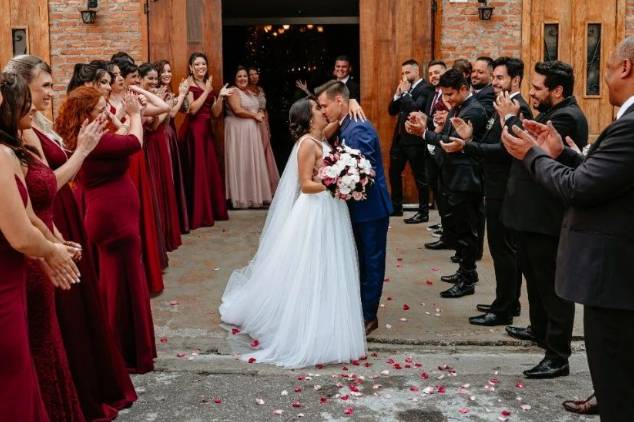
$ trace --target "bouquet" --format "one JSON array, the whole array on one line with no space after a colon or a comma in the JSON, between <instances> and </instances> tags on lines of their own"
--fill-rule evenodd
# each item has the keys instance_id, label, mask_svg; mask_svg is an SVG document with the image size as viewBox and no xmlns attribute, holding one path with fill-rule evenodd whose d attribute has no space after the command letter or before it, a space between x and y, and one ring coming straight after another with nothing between
<instances>
[{"instance_id":1,"label":"bouquet","mask_svg":"<svg viewBox=\"0 0 634 422\"><path fill-rule=\"evenodd\" d=\"M367 199L367 190L374 182L375 172L369 160L365 158L360 151L346 146L338 146L333 148L329 154L323 160L323 166L320 168L318 176L324 185L334 198L346 201L352 200L357 201L361 201Z\"/></svg>"}]
</instances>

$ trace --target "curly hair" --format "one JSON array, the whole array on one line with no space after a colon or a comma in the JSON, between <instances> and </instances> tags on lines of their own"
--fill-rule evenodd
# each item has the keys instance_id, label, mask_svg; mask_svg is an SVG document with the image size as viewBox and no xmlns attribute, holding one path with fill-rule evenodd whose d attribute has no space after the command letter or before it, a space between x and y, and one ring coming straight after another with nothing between
<instances>
[{"instance_id":1,"label":"curly hair","mask_svg":"<svg viewBox=\"0 0 634 422\"><path fill-rule=\"evenodd\" d=\"M90 113L96 106L102 96L101 92L97 88L86 86L82 86L71 91L61 106L54 127L55 131L64 139L65 147L72 151L76 150L78 133L83 123L86 119L91 120Z\"/></svg>"},{"instance_id":2,"label":"curly hair","mask_svg":"<svg viewBox=\"0 0 634 422\"><path fill-rule=\"evenodd\" d=\"M9 147L23 164L27 164L33 161L32 153L40 156L35 148L25 145L19 136L19 121L31 110L31 97L29 88L25 79L18 75L13 73L2 72L0 75L0 91L2 98L0 105L0 143Z\"/></svg>"}]
</instances>

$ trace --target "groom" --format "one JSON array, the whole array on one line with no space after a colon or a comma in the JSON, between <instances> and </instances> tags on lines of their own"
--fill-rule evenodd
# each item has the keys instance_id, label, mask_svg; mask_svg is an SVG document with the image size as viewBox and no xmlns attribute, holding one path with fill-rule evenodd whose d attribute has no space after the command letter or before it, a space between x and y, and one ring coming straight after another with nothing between
<instances>
[{"instance_id":1,"label":"groom","mask_svg":"<svg viewBox=\"0 0 634 422\"><path fill-rule=\"evenodd\" d=\"M366 335L378 328L377 314L385 275L386 242L389 222L389 216L392 212L391 200L387 191L378 134L368 121L355 121L348 116L350 92L344 83L333 80L317 88L318 103L328 122L339 122L339 139L342 144L361 151L364 156L371 161L372 166L376 173L375 182L367 191L367 199L363 201L348 201L352 225L358 252L360 272L361 295L365 324Z\"/></svg>"}]
</instances>

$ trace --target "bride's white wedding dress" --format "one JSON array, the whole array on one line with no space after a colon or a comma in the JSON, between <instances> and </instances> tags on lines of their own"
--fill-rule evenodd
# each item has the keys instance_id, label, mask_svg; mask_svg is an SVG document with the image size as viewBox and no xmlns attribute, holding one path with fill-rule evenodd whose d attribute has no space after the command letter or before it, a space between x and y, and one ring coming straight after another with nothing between
<instances>
[{"instance_id":1,"label":"bride's white wedding dress","mask_svg":"<svg viewBox=\"0 0 634 422\"><path fill-rule=\"evenodd\" d=\"M348 209L344 201L335 200L328 192L301 194L298 173L297 152L301 142L314 142L305 136L297 142L290 156L269 212L256 254L247 267L233 272L223 295L220 313L223 322L240 327L241 334L247 334L258 342L241 354L242 361L255 358L256 362L270 363L289 368L298 368L321 364L348 362L366 355L366 344L360 296L358 262ZM331 150L328 144L322 141L324 154Z\"/></svg>"}]
</instances>

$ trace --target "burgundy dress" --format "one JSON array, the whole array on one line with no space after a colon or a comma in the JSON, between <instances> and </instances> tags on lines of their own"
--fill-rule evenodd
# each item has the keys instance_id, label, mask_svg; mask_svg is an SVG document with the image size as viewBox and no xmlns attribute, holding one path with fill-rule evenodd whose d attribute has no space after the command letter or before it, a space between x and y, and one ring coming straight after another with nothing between
<instances>
[{"instance_id":1,"label":"burgundy dress","mask_svg":"<svg viewBox=\"0 0 634 422\"><path fill-rule=\"evenodd\" d=\"M85 161L80 174L80 182L84 190L86 207L85 226L89 241L97 246L99 258L99 289L108 321L129 370L133 372L144 373L152 370L156 351L149 293L143 264L140 231L140 212L139 195L128 173L130 156L141 151L140 143L134 135L120 135L106 133Z\"/></svg>"},{"instance_id":2,"label":"burgundy dress","mask_svg":"<svg viewBox=\"0 0 634 422\"><path fill-rule=\"evenodd\" d=\"M49 417L53 421L65 421L72 422L85 420L80 405L67 358L57 317L55 295L55 288L39 263L33 259L28 262L27 279L27 314L29 326L29 339L43 400ZM45 224L53 232L53 202L56 196L57 186L56 178L52 170L38 159L34 159L29 165L25 179L34 212Z\"/></svg>"},{"instance_id":3,"label":"burgundy dress","mask_svg":"<svg viewBox=\"0 0 634 422\"><path fill-rule=\"evenodd\" d=\"M0 334L0 417L0 421L11 421L40 422L49 420L42 399L29 345L26 302L26 272L27 266L25 256L12 248L4 236L0 232ZM25 186L16 176L16 180L24 205L29 201Z\"/></svg>"},{"instance_id":4,"label":"burgundy dress","mask_svg":"<svg viewBox=\"0 0 634 422\"><path fill-rule=\"evenodd\" d=\"M185 192L180 149L175 125L173 119L170 119L165 129L168 140L172 165L172 173L174 182L179 218L181 233L186 234L190 231L186 197Z\"/></svg>"},{"instance_id":5,"label":"burgundy dress","mask_svg":"<svg viewBox=\"0 0 634 422\"><path fill-rule=\"evenodd\" d=\"M144 148L148 166L151 181L158 200L158 210L166 248L168 252L176 249L182 244L179 218L174 180L172 172L172 165L168 140L165 129L165 123L162 123L154 130L146 128L144 131Z\"/></svg>"},{"instance_id":6,"label":"burgundy dress","mask_svg":"<svg viewBox=\"0 0 634 422\"><path fill-rule=\"evenodd\" d=\"M83 258L78 264L81 274L81 283L70 290L56 289L57 315L70 367L82 409L87 420L94 421L107 421L115 419L119 410L130 406L137 398L133 385L111 331L108 327L98 290L96 273L93 268L93 258L89 248L79 208L71 187L67 184L59 189L53 205L53 217L55 225L66 240L77 242L83 246ZM33 129L39 139L48 164L54 171L67 161L67 156L61 146L36 129Z\"/></svg>"},{"instance_id":7,"label":"burgundy dress","mask_svg":"<svg viewBox=\"0 0 634 422\"><path fill-rule=\"evenodd\" d=\"M180 138L184 172L186 193L188 205L190 228L194 229L203 226L212 226L216 220L228 220L225 192L212 135L211 116L211 107L213 103L213 98L210 94L196 114L188 114L181 128ZM202 95L203 90L196 86L190 86L190 91L196 99Z\"/></svg>"}]
</instances>

